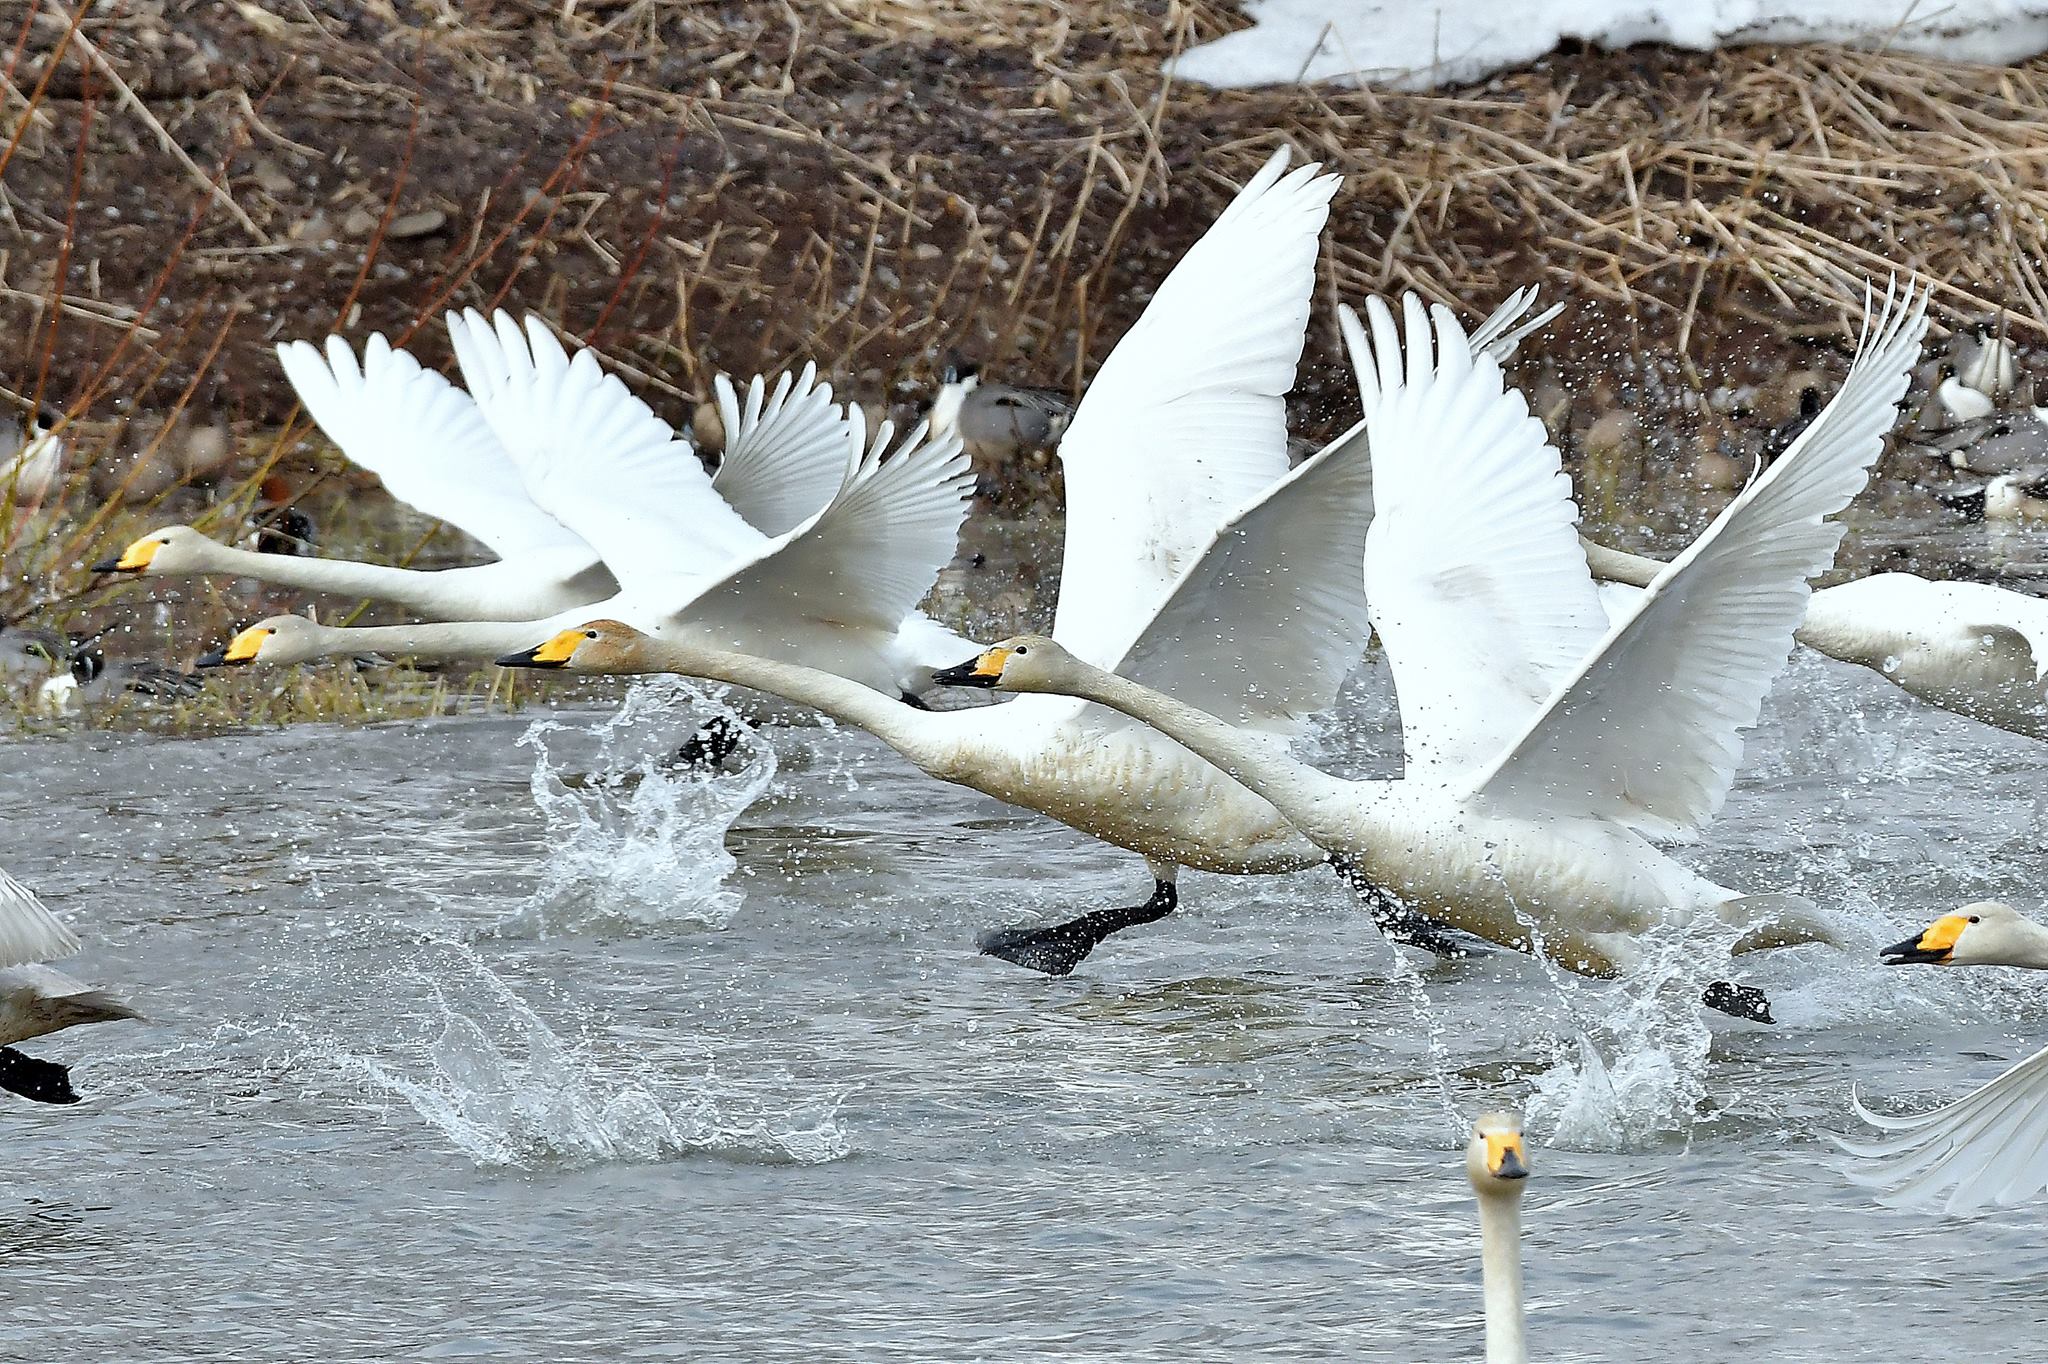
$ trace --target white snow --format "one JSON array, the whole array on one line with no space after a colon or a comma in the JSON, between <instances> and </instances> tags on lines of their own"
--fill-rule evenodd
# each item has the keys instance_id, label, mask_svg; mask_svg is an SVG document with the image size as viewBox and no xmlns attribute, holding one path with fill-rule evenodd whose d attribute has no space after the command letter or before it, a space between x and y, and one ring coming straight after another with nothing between
<instances>
[{"instance_id":1,"label":"white snow","mask_svg":"<svg viewBox=\"0 0 2048 1364\"><path fill-rule=\"evenodd\" d=\"M1673 0L1265 0L1245 0L1256 26L1186 52L1173 67L1178 78L1223 88L1340 79L1415 89L1470 81L1541 57L1567 37L1616 48L1645 41L1696 49L1760 42L1825 42L1910 51L1972 62L2003 64L2048 51L2048 0Z\"/></svg>"}]
</instances>

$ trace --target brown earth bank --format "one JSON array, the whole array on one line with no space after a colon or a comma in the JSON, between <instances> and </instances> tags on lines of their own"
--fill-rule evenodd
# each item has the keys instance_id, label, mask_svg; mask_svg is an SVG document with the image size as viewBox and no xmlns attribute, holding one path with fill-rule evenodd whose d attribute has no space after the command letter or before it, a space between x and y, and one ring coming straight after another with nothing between
<instances>
[{"instance_id":1,"label":"brown earth bank","mask_svg":"<svg viewBox=\"0 0 2048 1364\"><path fill-rule=\"evenodd\" d=\"M911 411L954 351L1010 380L1078 390L1172 263L1279 141L1344 171L1295 413L1304 437L1330 435L1356 414L1330 304L1409 286L1479 315L1511 287L1535 282L1570 311L1524 354L1522 380L1572 457L1612 475L1599 504L1690 522L1698 501L1663 484L1715 451L1744 464L1812 383L1826 388L1844 367L1865 280L1913 268L1933 279L1943 326L1991 319L2029 351L2045 338L2043 67L1987 68L1824 48L1569 50L1481 85L1432 95L1301 89L1214 93L1161 75L1173 52L1244 22L1231 7L1180 3L914 3L910 0L480 0L476 3L201 0L20 1L1 9L0 387L67 411L88 457L121 462L193 430L234 432L233 476L283 456L302 481L320 460L272 436L293 408L268 347L281 338L384 330L445 363L438 311L455 304L530 307L598 349L679 424L718 368L748 374L814 358L850 396ZM1051 465L988 468L986 491L1022 511L1055 492ZM145 481L128 501L167 495Z\"/></svg>"}]
</instances>

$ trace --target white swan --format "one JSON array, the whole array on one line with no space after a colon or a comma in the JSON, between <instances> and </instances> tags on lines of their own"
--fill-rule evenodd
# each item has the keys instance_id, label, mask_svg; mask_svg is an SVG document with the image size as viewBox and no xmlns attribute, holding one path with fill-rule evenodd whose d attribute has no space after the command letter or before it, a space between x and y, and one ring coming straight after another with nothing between
<instances>
[{"instance_id":1,"label":"white swan","mask_svg":"<svg viewBox=\"0 0 2048 1364\"><path fill-rule=\"evenodd\" d=\"M779 538L760 537L728 510L730 537L752 536L752 544L725 568L708 573L678 572L642 591L624 591L594 609L623 616L658 637L678 636L782 658L803 659L895 694L904 663L899 642L905 619L954 555L972 476L956 437L932 441L916 430L891 453L893 429L884 422L871 448L864 448L865 423L856 411L845 432L848 461L843 490L824 508ZM296 616L273 617L238 633L224 649L199 660L201 667L302 662L321 657L379 651L433 658L486 660L553 634L591 615L594 608L580 608L554 617L523 621L469 621L349 628L322 626Z\"/></svg>"},{"instance_id":2,"label":"white swan","mask_svg":"<svg viewBox=\"0 0 2048 1364\"><path fill-rule=\"evenodd\" d=\"M35 895L6 873L0 870L0 1088L38 1102L64 1104L78 1102L66 1066L21 1054L14 1044L83 1024L141 1017L127 1005L41 963L71 955L81 949L78 939L48 912Z\"/></svg>"},{"instance_id":3,"label":"white swan","mask_svg":"<svg viewBox=\"0 0 2048 1364\"><path fill-rule=\"evenodd\" d=\"M1104 363L1060 445L1069 503L1064 575L1054 632L1090 656L1117 663L1250 725L1277 747L1305 714L1330 703L1369 635L1356 573L1371 494L1359 431L1288 473L1283 396L1292 383L1308 315L1318 241L1336 181L1307 166L1287 173L1285 151L1270 160L1162 283L1145 312ZM808 704L871 732L928 773L1052 817L1148 859L1154 892L1140 904L1092 911L1063 924L983 934L983 951L1056 975L1069 971L1107 935L1174 910L1180 866L1227 873L1274 873L1310 867L1323 857L1266 803L1163 737L1100 709L1046 697L978 711L918 714L827 674L671 642L645 641L613 622L596 621L501 662L596 672L677 671L726 680ZM1492 322L1499 335L1524 313L1533 295L1519 293ZM1246 649L1284 663L1268 676L1241 665Z\"/></svg>"},{"instance_id":4,"label":"white swan","mask_svg":"<svg viewBox=\"0 0 2048 1364\"><path fill-rule=\"evenodd\" d=\"M1854 1111L1884 1134L1870 1141L1841 1142L1859 1161L1845 1171L1853 1181L1878 1191L1881 1201L1902 1206L1939 1207L1951 1213L2030 1200L2048 1190L2048 1049L2044 1049L1957 1101L1922 1114L1899 1116L1873 1114L1852 1094ZM1916 937L1883 950L1887 964L2000 965L2048 971L2048 929L1998 902L1979 902L1943 916Z\"/></svg>"},{"instance_id":5,"label":"white swan","mask_svg":"<svg viewBox=\"0 0 2048 1364\"><path fill-rule=\"evenodd\" d=\"M2048 600L1986 584L1932 581L1910 573L1880 573L1813 592L1796 640L1834 659L1866 666L1924 702L2015 733L2048 740ZM1662 561L1584 542L1588 561L1597 578L1644 587L1668 567Z\"/></svg>"},{"instance_id":6,"label":"white swan","mask_svg":"<svg viewBox=\"0 0 2048 1364\"><path fill-rule=\"evenodd\" d=\"M522 485L521 472L469 395L373 333L359 358L344 339L329 337L323 350L303 341L279 346L279 360L306 410L351 461L377 474L393 497L462 529L495 553L497 562L442 570L416 570L354 561L266 554L219 544L187 526L160 527L130 543L119 556L95 565L93 572L156 577L228 572L300 589L387 600L437 619L525 620L604 601L618 589L596 549L534 503ZM771 394L756 377L743 411L729 381L720 376L717 393L731 439L725 463L699 493L710 516L736 505L766 534L780 534L820 508L836 492L844 470L845 429L829 388L808 367L798 379L784 374ZM674 441L676 458L695 460L687 445Z\"/></svg>"},{"instance_id":7,"label":"white swan","mask_svg":"<svg viewBox=\"0 0 2048 1364\"><path fill-rule=\"evenodd\" d=\"M1396 781L1344 781L1284 755L1263 736L1080 659L1052 641L1026 637L997 645L940 681L1088 698L1158 727L1265 796L1307 837L1351 864L1366 891L1505 946L1544 952L1572 970L1604 975L1634 964L1638 936L1658 925L1709 916L1741 932L1738 950L1825 936L1794 896L1745 897L1680 866L1644 836L1691 837L1718 809L1735 777L1740 739L1786 656L1807 595L1806 578L1830 562L1842 529L1825 520L1861 489L1903 392L1924 330L1924 298L1887 298L1882 316L1870 319L1843 389L1780 460L1739 496L1615 627L1608 628L1574 530L1576 511L1556 453L1490 356L1477 357L1449 311L1435 308L1436 359L1421 302L1408 296L1406 371L1392 314L1372 300L1373 339L1346 317L1366 404L1377 507L1365 554L1365 579L1400 701L1408 772ZM1735 1011L1760 1012L1760 998L1718 986L1711 1001ZM1272 655L1254 645L1239 654L1248 672L1264 672Z\"/></svg>"},{"instance_id":8,"label":"white swan","mask_svg":"<svg viewBox=\"0 0 2048 1364\"><path fill-rule=\"evenodd\" d=\"M1476 1197L1481 1228L1486 1364L1523 1364L1527 1361L1520 1238L1520 1202L1531 1169L1519 1121L1508 1115L1494 1112L1477 1119L1466 1149L1466 1171Z\"/></svg>"}]
</instances>

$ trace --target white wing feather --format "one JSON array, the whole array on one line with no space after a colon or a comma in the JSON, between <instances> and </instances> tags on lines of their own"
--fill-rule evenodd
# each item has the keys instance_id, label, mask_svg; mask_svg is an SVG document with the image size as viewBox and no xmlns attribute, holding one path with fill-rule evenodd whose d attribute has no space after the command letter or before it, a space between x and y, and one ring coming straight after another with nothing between
<instances>
[{"instance_id":1,"label":"white wing feather","mask_svg":"<svg viewBox=\"0 0 2048 1364\"><path fill-rule=\"evenodd\" d=\"M1290 730L1306 715L1333 703L1342 680L1358 662L1371 635L1361 570L1372 509L1372 476L1363 422L1288 474L1219 528L1205 553L1185 570L1169 597L1116 669L1124 675L1236 724Z\"/></svg>"},{"instance_id":2,"label":"white wing feather","mask_svg":"<svg viewBox=\"0 0 2048 1364\"><path fill-rule=\"evenodd\" d=\"M1406 297L1406 362L1392 315L1381 300L1367 300L1372 337L1351 317L1346 322L1367 415L1376 508L1366 543L1365 583L1372 619L1386 649L1400 703L1408 778L1445 782L1478 769L1502 750L1605 631L1605 617L1576 537L1577 510L1557 454L1519 393L1506 388L1497 360L1473 355L1469 341L1448 311L1436 309L1438 354L1432 357L1431 329L1418 299Z\"/></svg>"},{"instance_id":3,"label":"white wing feather","mask_svg":"<svg viewBox=\"0 0 2048 1364\"><path fill-rule=\"evenodd\" d=\"M1878 1191L1881 1202L1902 1206L1939 1207L1953 1214L1991 1205L2010 1205L2048 1192L2048 1050L2040 1051L1956 1102L1918 1115L1890 1116L1871 1112L1851 1095L1856 1113L1885 1134L1871 1140L1839 1143L1860 1160L1844 1169L1853 1182Z\"/></svg>"},{"instance_id":4,"label":"white wing feather","mask_svg":"<svg viewBox=\"0 0 2048 1364\"><path fill-rule=\"evenodd\" d=\"M629 594L652 605L682 605L733 566L760 554L769 541L719 496L692 448L585 349L571 357L538 318L529 317L523 331L501 310L491 321L472 310L447 319L464 377L483 414L520 468L533 500L591 544Z\"/></svg>"},{"instance_id":5,"label":"white wing feather","mask_svg":"<svg viewBox=\"0 0 2048 1364\"><path fill-rule=\"evenodd\" d=\"M1217 525L1288 472L1283 395L1292 387L1307 325L1318 243L1338 177L1317 175L1313 164L1285 174L1285 149L1274 156L1163 281L1142 315L1104 361L1058 447L1066 481L1067 527L1061 595L1052 633L1080 658L1108 667L1125 654L1182 572L1207 548Z\"/></svg>"},{"instance_id":6,"label":"white wing feather","mask_svg":"<svg viewBox=\"0 0 2048 1364\"><path fill-rule=\"evenodd\" d=\"M544 551L582 552L594 566L598 556L582 539L535 505L523 487L521 473L471 398L439 374L423 368L409 353L392 347L380 333L367 339L361 361L343 338L329 336L324 351L303 340L278 346L279 363L307 412L350 461L376 474L394 497L433 517L459 527L506 561Z\"/></svg>"},{"instance_id":7,"label":"white wing feather","mask_svg":"<svg viewBox=\"0 0 2048 1364\"><path fill-rule=\"evenodd\" d=\"M68 957L80 950L81 945L76 936L52 915L32 892L5 872L0 870L0 968L20 966Z\"/></svg>"},{"instance_id":8,"label":"white wing feather","mask_svg":"<svg viewBox=\"0 0 2048 1364\"><path fill-rule=\"evenodd\" d=\"M1525 813L1613 818L1648 834L1681 839L1695 834L1723 803L1740 761L1740 729L1754 723L1766 692L1788 657L1811 595L1807 580L1830 565L1844 528L1826 518L1840 512L1865 485L1919 356L1925 325L1925 294L1887 293L1882 313L1866 316L1862 342L1841 390L1777 462L1738 496L1698 540L1657 576L1628 616L1613 628L1473 787L1475 796Z\"/></svg>"},{"instance_id":9,"label":"white wing feather","mask_svg":"<svg viewBox=\"0 0 2048 1364\"><path fill-rule=\"evenodd\" d=\"M849 474L845 418L832 400L832 386L816 382L816 365L810 364L795 378L782 374L770 394L759 375L748 385L744 407L729 377L720 373L714 380L718 408L726 437L724 457L712 479L712 487L749 523L768 536L782 535L821 510L842 488Z\"/></svg>"}]
</instances>

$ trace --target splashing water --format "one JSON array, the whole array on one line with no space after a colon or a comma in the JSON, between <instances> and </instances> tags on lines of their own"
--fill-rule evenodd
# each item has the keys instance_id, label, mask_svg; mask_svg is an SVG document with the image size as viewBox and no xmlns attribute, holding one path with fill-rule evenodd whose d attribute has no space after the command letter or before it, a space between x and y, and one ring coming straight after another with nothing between
<instances>
[{"instance_id":1,"label":"splashing water","mask_svg":"<svg viewBox=\"0 0 2048 1364\"><path fill-rule=\"evenodd\" d=\"M397 1055L369 1056L328 1043L313 1049L368 1091L398 1098L480 1167L577 1167L610 1162L649 1162L702 1153L773 1162L822 1163L844 1156L851 1147L838 1121L839 1095L764 1108L759 1097L734 1088L719 1094L708 1077L684 1090L634 1060L599 1060L588 1045L565 1041L467 945L435 942L433 969L398 973L433 999L416 1036ZM727 1109L752 1108L737 1118Z\"/></svg>"},{"instance_id":2,"label":"splashing water","mask_svg":"<svg viewBox=\"0 0 2048 1364\"><path fill-rule=\"evenodd\" d=\"M680 677L658 677L637 681L618 710L596 726L597 751L586 778L568 778L548 739L567 728L552 719L535 720L518 742L536 750L532 795L547 824L548 854L538 888L500 930L542 932L679 922L721 926L739 909L744 892L724 883L737 864L723 844L730 826L770 786L777 768L775 752L721 698ZM723 719L741 738L730 773L688 771L675 761L679 747L712 718Z\"/></svg>"}]
</instances>

